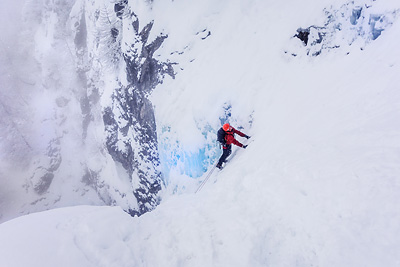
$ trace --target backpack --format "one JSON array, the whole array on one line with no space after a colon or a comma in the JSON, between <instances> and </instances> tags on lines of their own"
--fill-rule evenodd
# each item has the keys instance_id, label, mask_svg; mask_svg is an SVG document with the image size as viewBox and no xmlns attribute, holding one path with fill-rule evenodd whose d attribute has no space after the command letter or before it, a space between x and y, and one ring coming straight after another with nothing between
<instances>
[{"instance_id":1,"label":"backpack","mask_svg":"<svg viewBox=\"0 0 400 267\"><path fill-rule=\"evenodd\" d=\"M217 138L218 142L219 142L224 145L226 143L225 139L226 133L222 128L220 128L217 133Z\"/></svg>"}]
</instances>

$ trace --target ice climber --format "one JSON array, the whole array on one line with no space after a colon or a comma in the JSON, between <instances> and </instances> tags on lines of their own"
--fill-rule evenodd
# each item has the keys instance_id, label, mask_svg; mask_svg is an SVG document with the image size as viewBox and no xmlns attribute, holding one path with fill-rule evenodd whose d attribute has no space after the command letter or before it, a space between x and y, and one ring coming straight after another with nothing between
<instances>
[{"instance_id":1,"label":"ice climber","mask_svg":"<svg viewBox=\"0 0 400 267\"><path fill-rule=\"evenodd\" d=\"M230 125L231 124L226 123L219 129L217 134L218 140L221 144L223 148L223 153L219 160L217 165L216 166L217 168L222 169L222 164L226 161L227 157L231 154L232 150L231 145L234 144L240 147L245 148L248 146L244 145L236 140L234 136L234 134L238 134L239 136L244 137L248 139L251 137L237 130Z\"/></svg>"}]
</instances>

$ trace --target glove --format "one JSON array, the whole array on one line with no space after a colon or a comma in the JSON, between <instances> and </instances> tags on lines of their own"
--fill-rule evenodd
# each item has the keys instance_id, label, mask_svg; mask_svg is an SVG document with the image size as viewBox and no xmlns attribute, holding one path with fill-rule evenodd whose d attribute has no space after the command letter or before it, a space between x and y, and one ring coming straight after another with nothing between
<instances>
[{"instance_id":1,"label":"glove","mask_svg":"<svg viewBox=\"0 0 400 267\"><path fill-rule=\"evenodd\" d=\"M248 145L243 145L243 148L246 149Z\"/></svg>"},{"instance_id":2,"label":"glove","mask_svg":"<svg viewBox=\"0 0 400 267\"><path fill-rule=\"evenodd\" d=\"M250 139L250 136L246 135L245 136L246 139Z\"/></svg>"}]
</instances>

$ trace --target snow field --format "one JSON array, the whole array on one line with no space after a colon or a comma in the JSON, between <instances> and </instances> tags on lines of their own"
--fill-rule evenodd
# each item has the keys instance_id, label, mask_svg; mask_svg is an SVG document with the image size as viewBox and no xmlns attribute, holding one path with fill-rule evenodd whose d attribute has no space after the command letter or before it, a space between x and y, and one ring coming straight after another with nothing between
<instances>
[{"instance_id":1,"label":"snow field","mask_svg":"<svg viewBox=\"0 0 400 267\"><path fill-rule=\"evenodd\" d=\"M338 50L316 58L294 58L283 54L286 43L299 27L324 22L322 9L330 4L340 5L343 1L269 2L253 0L250 5L243 1L225 2L213 7L211 1L195 2L193 6L200 6L204 16L190 16L176 11L176 20L162 22L172 41L161 48L168 51L185 49L186 39L174 35L173 27L180 27L180 33L192 32L192 42L182 55L176 57L182 67L175 80L167 79L153 95L160 137L168 137L171 144L179 142L177 149L194 153L212 141L204 137L202 131L208 126L216 130L220 127L221 107L228 102L232 107L231 121L246 127L242 130L255 140L246 150L241 150L222 172L217 171L199 193L193 194L203 178L193 179L182 173L180 167L171 168L169 183L159 208L138 218L131 218L119 208L81 207L62 209L27 216L2 224L0 228L0 249L0 263L8 266L277 266L400 266L400 209L397 203L400 196L400 163L399 89L400 53L397 47L400 36L399 21L363 50L353 47L347 57ZM203 41L196 33L205 25L212 35ZM155 3L153 14L159 14L166 3ZM183 17L189 20L190 31L177 21ZM382 7L399 8L398 4L378 2ZM172 5L186 8L184 1L174 1ZM252 113L254 118L251 127L248 121ZM170 128L170 132L162 132L163 127Z\"/></svg>"}]
</instances>

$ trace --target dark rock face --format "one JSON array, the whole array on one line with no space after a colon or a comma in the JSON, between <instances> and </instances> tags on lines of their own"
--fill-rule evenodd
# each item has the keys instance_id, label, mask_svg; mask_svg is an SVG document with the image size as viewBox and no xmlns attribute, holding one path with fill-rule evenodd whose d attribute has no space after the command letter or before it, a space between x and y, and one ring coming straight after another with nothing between
<instances>
[{"instance_id":1,"label":"dark rock face","mask_svg":"<svg viewBox=\"0 0 400 267\"><path fill-rule=\"evenodd\" d=\"M124 14L124 11L128 3L128 0L124 0L120 2L115 4L114 6L114 10L118 18L122 19L122 15Z\"/></svg>"},{"instance_id":2,"label":"dark rock face","mask_svg":"<svg viewBox=\"0 0 400 267\"><path fill-rule=\"evenodd\" d=\"M296 37L300 39L300 40L304 42L305 45L309 44L308 43L308 37L310 33L309 29L303 29L301 28L297 30L298 33L294 36Z\"/></svg>"},{"instance_id":3,"label":"dark rock face","mask_svg":"<svg viewBox=\"0 0 400 267\"><path fill-rule=\"evenodd\" d=\"M55 176L54 174L59 168L61 164L62 160L60 149L60 141L55 139L50 142L47 148L47 155L46 159L41 162L38 162L38 165L30 179L32 183L34 191L38 194L42 195L47 192L52 183Z\"/></svg>"},{"instance_id":4,"label":"dark rock face","mask_svg":"<svg viewBox=\"0 0 400 267\"><path fill-rule=\"evenodd\" d=\"M127 211L132 215L140 215L154 208L159 202L157 194L161 189L162 175L159 169L160 162L158 153L156 125L153 106L148 97L154 88L162 81L163 77L167 74L173 77L174 73L171 63L160 62L153 58L154 53L168 36L161 35L148 45L148 39L153 23L149 23L139 33L137 16L132 12L127 11L125 1L115 5L115 12L120 19L128 13L122 23L130 22L128 29L132 31L136 37L123 51L123 59L125 60L128 85L116 88L112 96L112 106L104 108L103 119L107 136L106 144L109 153L115 161L119 162L127 172L136 186L133 193L138 202L139 210L131 209Z\"/></svg>"},{"instance_id":5,"label":"dark rock face","mask_svg":"<svg viewBox=\"0 0 400 267\"><path fill-rule=\"evenodd\" d=\"M297 30L297 34L293 37L296 37L301 40L304 44L305 46L309 45L314 47L322 43L324 38L327 34L327 30L323 27L311 26L307 28L300 28ZM317 51L312 54L312 56L316 56L320 54L321 52L322 51Z\"/></svg>"}]
</instances>

